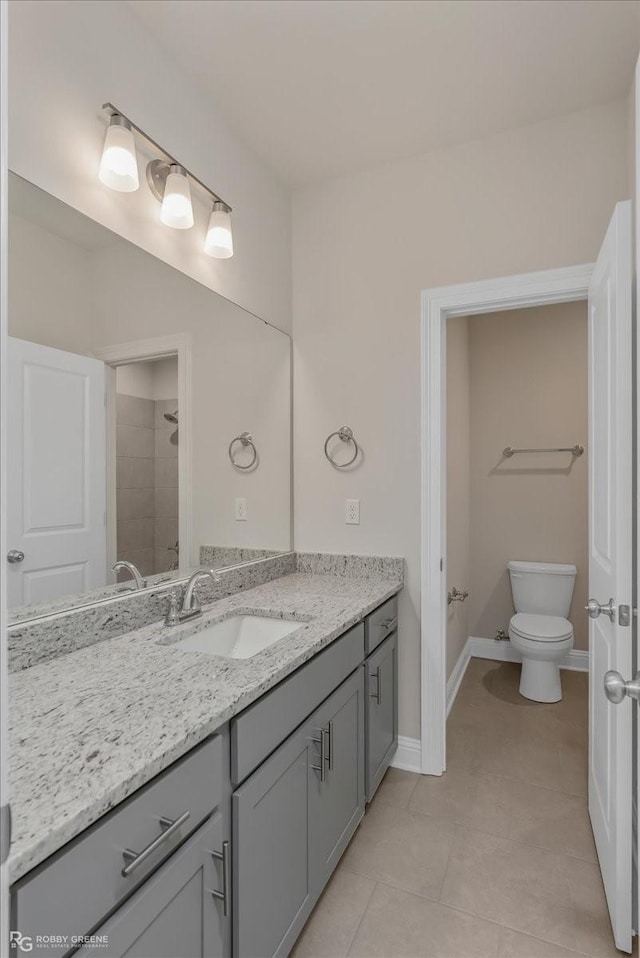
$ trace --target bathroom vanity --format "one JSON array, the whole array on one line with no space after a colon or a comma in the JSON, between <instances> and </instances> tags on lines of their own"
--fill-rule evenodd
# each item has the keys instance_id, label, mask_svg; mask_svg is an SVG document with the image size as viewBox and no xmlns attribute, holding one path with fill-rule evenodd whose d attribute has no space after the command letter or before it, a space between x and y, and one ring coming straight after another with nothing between
<instances>
[{"instance_id":1,"label":"bathroom vanity","mask_svg":"<svg viewBox=\"0 0 640 958\"><path fill-rule=\"evenodd\" d=\"M57 958L69 953L156 958L287 955L377 789L397 747L397 595L404 582L400 558L301 554L292 552L291 339L287 333L219 295L14 173L9 178L9 389L17 404L8 427L7 589L9 610L11 839L8 862L14 952L21 948ZM323 469L341 468L342 460L327 462L327 441L343 438L338 430L315 450Z\"/></svg>"},{"instance_id":2,"label":"bathroom vanity","mask_svg":"<svg viewBox=\"0 0 640 958\"><path fill-rule=\"evenodd\" d=\"M80 686L100 696L100 674L106 685L103 702L112 712L96 719L97 729L80 729L67 741L79 709L57 719L65 693L49 697L50 723L63 738L54 761L60 780L40 782L39 795L26 795L34 768L17 781L16 840L10 862L12 878L12 927L27 936L50 935L45 954L59 957L78 947L78 954L133 955L150 958L233 955L242 958L288 954L354 832L397 747L397 595L402 583L387 576L349 580L334 576L296 574L279 579L213 604L198 621L169 629L159 623L15 674L14 697L29 686L40 696L66 671L70 695ZM192 649L190 639L239 614L294 620L296 628L251 657L227 659ZM66 767L64 751L83 754L75 770ZM147 703L136 672L147 671ZM164 738L163 758L157 758L157 733ZM49 829L40 812L50 800ZM105 740L101 749L91 736L100 730ZM179 741L183 756L170 760ZM83 944L82 935L99 936Z\"/></svg>"}]
</instances>

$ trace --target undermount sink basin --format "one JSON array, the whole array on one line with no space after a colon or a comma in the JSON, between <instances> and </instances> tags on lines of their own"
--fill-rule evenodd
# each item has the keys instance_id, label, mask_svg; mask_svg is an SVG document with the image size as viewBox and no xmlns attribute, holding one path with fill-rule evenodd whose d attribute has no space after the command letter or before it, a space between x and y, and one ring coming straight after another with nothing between
<instances>
[{"instance_id":1,"label":"undermount sink basin","mask_svg":"<svg viewBox=\"0 0 640 958\"><path fill-rule=\"evenodd\" d=\"M301 627L304 623L298 620L276 618L267 616L248 614L238 614L214 623L179 642L180 647L213 655L239 659L249 658Z\"/></svg>"}]
</instances>

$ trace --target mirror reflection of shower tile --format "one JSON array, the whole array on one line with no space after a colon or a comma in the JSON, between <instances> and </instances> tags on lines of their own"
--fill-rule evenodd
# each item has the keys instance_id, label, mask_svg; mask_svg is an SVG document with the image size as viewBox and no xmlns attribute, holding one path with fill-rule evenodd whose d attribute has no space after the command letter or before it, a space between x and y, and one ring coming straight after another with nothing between
<instances>
[{"instance_id":1,"label":"mirror reflection of shower tile","mask_svg":"<svg viewBox=\"0 0 640 958\"><path fill-rule=\"evenodd\" d=\"M154 460L139 458L118 458L116 463L117 483L117 489L130 488L152 488L154 484ZM163 460L160 462L173 464L173 460ZM177 480L177 460L175 464L176 482Z\"/></svg>"},{"instance_id":2,"label":"mirror reflection of shower tile","mask_svg":"<svg viewBox=\"0 0 640 958\"><path fill-rule=\"evenodd\" d=\"M168 548L169 546L173 546L178 539L178 520L175 518L156 518L154 521L154 545L156 549Z\"/></svg>"},{"instance_id":3,"label":"mirror reflection of shower tile","mask_svg":"<svg viewBox=\"0 0 640 958\"><path fill-rule=\"evenodd\" d=\"M146 488L142 489L133 488L129 489L119 489L117 492L117 516L119 520L135 518L151 518L158 514L155 505L153 488Z\"/></svg>"},{"instance_id":4,"label":"mirror reflection of shower tile","mask_svg":"<svg viewBox=\"0 0 640 958\"><path fill-rule=\"evenodd\" d=\"M178 444L177 440L178 426L166 426L164 427L158 427L154 430L155 436L155 458L176 458L178 455Z\"/></svg>"},{"instance_id":5,"label":"mirror reflection of shower tile","mask_svg":"<svg viewBox=\"0 0 640 958\"><path fill-rule=\"evenodd\" d=\"M154 524L155 520L151 518L146 518L142 519L136 519L118 520L117 527L118 556L124 550L136 550L153 548L154 544Z\"/></svg>"},{"instance_id":6,"label":"mirror reflection of shower tile","mask_svg":"<svg viewBox=\"0 0 640 958\"><path fill-rule=\"evenodd\" d=\"M118 424L116 428L116 456L123 457L154 458L154 430L144 427L139 427Z\"/></svg>"},{"instance_id":7,"label":"mirror reflection of shower tile","mask_svg":"<svg viewBox=\"0 0 640 958\"><path fill-rule=\"evenodd\" d=\"M155 489L155 503L154 514L156 518L178 518L178 488L161 488Z\"/></svg>"},{"instance_id":8,"label":"mirror reflection of shower tile","mask_svg":"<svg viewBox=\"0 0 640 958\"><path fill-rule=\"evenodd\" d=\"M157 459L153 461L154 469L155 487L171 487L173 488L178 486L178 463L177 458Z\"/></svg>"},{"instance_id":9,"label":"mirror reflection of shower tile","mask_svg":"<svg viewBox=\"0 0 640 958\"><path fill-rule=\"evenodd\" d=\"M116 422L120 425L126 425L151 428L154 424L154 402L149 399L145 399L120 393L116 395Z\"/></svg>"}]
</instances>

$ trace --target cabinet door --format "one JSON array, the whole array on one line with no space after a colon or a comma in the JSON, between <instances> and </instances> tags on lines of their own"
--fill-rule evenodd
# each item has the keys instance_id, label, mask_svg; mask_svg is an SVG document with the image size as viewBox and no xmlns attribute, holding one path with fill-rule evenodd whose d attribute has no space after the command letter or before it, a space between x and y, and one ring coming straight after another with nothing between
<instances>
[{"instance_id":1,"label":"cabinet door","mask_svg":"<svg viewBox=\"0 0 640 958\"><path fill-rule=\"evenodd\" d=\"M390 762L397 747L397 632L383 642L373 654L365 661L367 713L366 758L366 794L367 802L371 800Z\"/></svg>"},{"instance_id":2,"label":"cabinet door","mask_svg":"<svg viewBox=\"0 0 640 958\"><path fill-rule=\"evenodd\" d=\"M218 812L180 849L123 905L94 933L104 945L86 944L77 954L78 958L89 958L99 952L107 958L222 958L228 953L225 943L228 939L225 929L228 920L224 918L222 901L212 896L212 891L220 891L223 886L222 868L211 852L221 852L223 837L223 816Z\"/></svg>"},{"instance_id":3,"label":"cabinet door","mask_svg":"<svg viewBox=\"0 0 640 958\"><path fill-rule=\"evenodd\" d=\"M353 834L364 812L364 677L362 666L310 717L309 726L314 740L324 734L325 741L322 751L324 762L324 775L317 769L312 769L310 780L310 843L314 894L319 895ZM315 764L320 764L318 746L314 741Z\"/></svg>"},{"instance_id":4,"label":"cabinet door","mask_svg":"<svg viewBox=\"0 0 640 958\"><path fill-rule=\"evenodd\" d=\"M233 795L234 903L233 945L235 958L265 958L288 955L312 907L308 837L309 825L309 766L315 761L306 723L286 741Z\"/></svg>"}]
</instances>

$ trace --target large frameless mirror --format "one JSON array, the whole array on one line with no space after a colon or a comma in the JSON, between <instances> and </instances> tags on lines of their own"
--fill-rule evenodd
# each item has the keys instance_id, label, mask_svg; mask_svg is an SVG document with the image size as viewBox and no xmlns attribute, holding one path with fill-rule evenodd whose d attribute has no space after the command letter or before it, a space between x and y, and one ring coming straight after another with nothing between
<instances>
[{"instance_id":1,"label":"large frameless mirror","mask_svg":"<svg viewBox=\"0 0 640 958\"><path fill-rule=\"evenodd\" d=\"M14 621L89 602L122 590L156 585L169 577L181 578L195 566L225 567L291 550L291 349L289 336L196 282L13 173L9 181L9 273L7 578L10 614Z\"/></svg>"}]
</instances>

